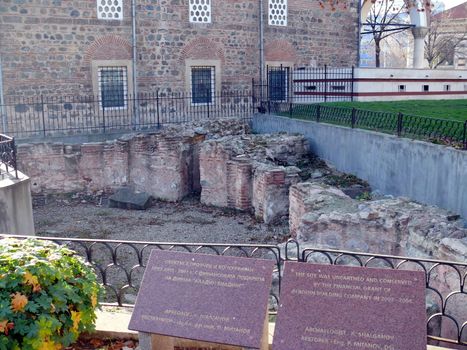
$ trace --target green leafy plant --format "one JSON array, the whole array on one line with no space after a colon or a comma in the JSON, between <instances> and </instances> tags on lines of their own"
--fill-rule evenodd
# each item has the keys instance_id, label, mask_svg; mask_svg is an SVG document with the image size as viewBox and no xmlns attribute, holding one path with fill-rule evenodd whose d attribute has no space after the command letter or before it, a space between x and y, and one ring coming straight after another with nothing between
<instances>
[{"instance_id":1,"label":"green leafy plant","mask_svg":"<svg viewBox=\"0 0 467 350\"><path fill-rule=\"evenodd\" d=\"M0 350L58 350L73 343L82 331L93 331L96 317L95 311L97 306L97 301L103 291L91 266L87 263L72 250L48 241L31 239L20 240L8 238L0 240Z\"/></svg>"},{"instance_id":2,"label":"green leafy plant","mask_svg":"<svg viewBox=\"0 0 467 350\"><path fill-rule=\"evenodd\" d=\"M370 192L366 191L356 197L357 200L362 201L367 201L372 200L372 194Z\"/></svg>"}]
</instances>

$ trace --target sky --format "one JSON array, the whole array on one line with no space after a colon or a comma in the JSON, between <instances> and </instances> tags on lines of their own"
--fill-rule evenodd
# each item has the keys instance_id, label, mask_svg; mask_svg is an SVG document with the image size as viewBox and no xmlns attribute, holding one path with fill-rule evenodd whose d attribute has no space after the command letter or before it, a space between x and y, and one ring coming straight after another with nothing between
<instances>
[{"instance_id":1,"label":"sky","mask_svg":"<svg viewBox=\"0 0 467 350\"><path fill-rule=\"evenodd\" d=\"M467 0L441 0L443 1L446 7L444 8L448 9L456 6L466 1Z\"/></svg>"}]
</instances>

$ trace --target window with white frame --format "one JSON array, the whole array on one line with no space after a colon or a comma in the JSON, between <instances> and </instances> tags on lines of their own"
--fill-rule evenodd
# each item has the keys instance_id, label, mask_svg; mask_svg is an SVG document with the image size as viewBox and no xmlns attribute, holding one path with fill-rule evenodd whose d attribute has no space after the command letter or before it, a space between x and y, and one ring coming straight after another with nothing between
<instances>
[{"instance_id":1,"label":"window with white frame","mask_svg":"<svg viewBox=\"0 0 467 350\"><path fill-rule=\"evenodd\" d=\"M269 6L268 10L269 18L269 25L280 26L287 26L287 0L269 0Z\"/></svg>"},{"instance_id":2,"label":"window with white frame","mask_svg":"<svg viewBox=\"0 0 467 350\"><path fill-rule=\"evenodd\" d=\"M127 68L126 66L113 66L109 67L98 67L98 77L99 95L102 109L123 109L127 107L128 93Z\"/></svg>"},{"instance_id":3,"label":"window with white frame","mask_svg":"<svg viewBox=\"0 0 467 350\"><path fill-rule=\"evenodd\" d=\"M98 19L112 19L123 20L123 11L122 0L97 0L97 15Z\"/></svg>"},{"instance_id":4,"label":"window with white frame","mask_svg":"<svg viewBox=\"0 0 467 350\"><path fill-rule=\"evenodd\" d=\"M190 22L197 23L211 23L211 0L189 0L189 18Z\"/></svg>"},{"instance_id":5,"label":"window with white frame","mask_svg":"<svg viewBox=\"0 0 467 350\"><path fill-rule=\"evenodd\" d=\"M215 66L191 66L191 81L192 103L195 104L209 104L213 102L215 90Z\"/></svg>"}]
</instances>

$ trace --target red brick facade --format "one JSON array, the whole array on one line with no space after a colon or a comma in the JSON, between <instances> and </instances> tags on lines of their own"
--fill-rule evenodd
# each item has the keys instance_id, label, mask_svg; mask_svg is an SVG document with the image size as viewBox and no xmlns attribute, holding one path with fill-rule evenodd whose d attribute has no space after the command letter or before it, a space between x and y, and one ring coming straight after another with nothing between
<instances>
[{"instance_id":1,"label":"red brick facade","mask_svg":"<svg viewBox=\"0 0 467 350\"><path fill-rule=\"evenodd\" d=\"M112 20L98 19L95 0L78 1L66 0L31 1L25 2L15 2L5 1L0 4L0 53L2 61L4 92L6 96L15 95L33 96L39 94L95 94L92 81L92 61L131 60L131 8L129 0L123 0L123 20ZM217 60L220 65L220 88L250 88L252 78L257 78L259 73L259 0L246 0L212 1L211 23L189 23L188 0L137 0L137 73L138 91L149 92L159 89L177 91L186 90L186 59ZM265 16L265 61L270 63L287 61L297 67L315 65L350 66L356 62L357 52L357 8L333 11L319 8L318 1L288 0L287 26L269 26L267 19L268 0L264 0Z\"/></svg>"}]
</instances>

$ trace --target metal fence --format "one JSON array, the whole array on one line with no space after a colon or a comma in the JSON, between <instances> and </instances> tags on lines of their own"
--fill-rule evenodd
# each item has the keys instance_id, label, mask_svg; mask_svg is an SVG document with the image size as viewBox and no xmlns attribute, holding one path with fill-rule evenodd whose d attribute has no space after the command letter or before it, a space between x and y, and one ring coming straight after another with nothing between
<instances>
[{"instance_id":1,"label":"metal fence","mask_svg":"<svg viewBox=\"0 0 467 350\"><path fill-rule=\"evenodd\" d=\"M133 96L123 91L116 91L114 95L109 92L96 96L47 96L25 97L6 97L1 109L5 132L16 137L48 136L102 133L130 130L143 130L160 127L161 125L230 117L245 118L250 118L254 110L251 91L216 91L210 88L206 92L186 93L143 93Z\"/></svg>"},{"instance_id":2,"label":"metal fence","mask_svg":"<svg viewBox=\"0 0 467 350\"><path fill-rule=\"evenodd\" d=\"M16 147L14 138L1 134L0 135L0 176L2 176L5 172L6 174L10 173L14 174L15 178L18 178L17 164L16 157Z\"/></svg>"},{"instance_id":3,"label":"metal fence","mask_svg":"<svg viewBox=\"0 0 467 350\"><path fill-rule=\"evenodd\" d=\"M400 137L405 137L426 140L436 143L447 144L462 149L467 150L467 121L463 122L459 121L445 119L441 119L398 113L370 111L347 107L328 106L317 104L301 104L274 102L270 102L267 106L266 110L270 113L274 113L295 118L339 125L355 128L377 131L396 135Z\"/></svg>"},{"instance_id":4,"label":"metal fence","mask_svg":"<svg viewBox=\"0 0 467 350\"><path fill-rule=\"evenodd\" d=\"M305 104L325 102L346 101L353 101L354 95L354 68L334 68L326 66L318 68L305 68L293 69L283 66L268 66L266 72L266 79L263 90L264 99L263 100L265 104L284 103L298 103Z\"/></svg>"},{"instance_id":5,"label":"metal fence","mask_svg":"<svg viewBox=\"0 0 467 350\"><path fill-rule=\"evenodd\" d=\"M425 275L426 291L428 340L441 341L456 344L467 345L467 291L465 285L467 281L467 264L463 263L355 252L326 249L317 249L303 248L295 241L290 241L283 246L271 245L180 243L80 239L49 237L35 237L39 239L47 240L66 245L75 250L94 266L101 282L105 286L107 293L102 303L119 306L133 306L147 261L152 249L159 249L229 256L270 259L274 261L275 267L270 295L270 313L275 314L280 297L282 273L285 261L364 267L423 271ZM27 236L11 236L19 238L27 238Z\"/></svg>"}]
</instances>

